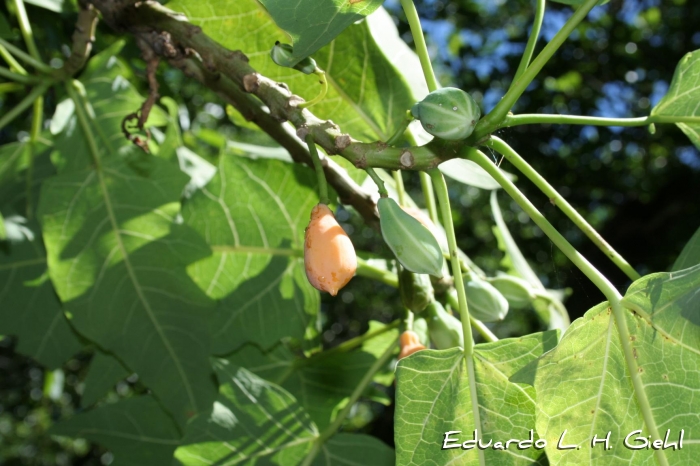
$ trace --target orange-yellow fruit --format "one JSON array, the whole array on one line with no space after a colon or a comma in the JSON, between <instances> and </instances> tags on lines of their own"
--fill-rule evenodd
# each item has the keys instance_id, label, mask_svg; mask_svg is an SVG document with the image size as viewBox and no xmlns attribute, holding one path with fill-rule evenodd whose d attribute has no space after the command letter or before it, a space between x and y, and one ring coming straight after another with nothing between
<instances>
[{"instance_id":1,"label":"orange-yellow fruit","mask_svg":"<svg viewBox=\"0 0 700 466\"><path fill-rule=\"evenodd\" d=\"M426 349L426 347L421 344L419 337L414 331L406 330L400 337L400 347L401 349L398 358L399 360L412 354L418 351Z\"/></svg>"},{"instance_id":2,"label":"orange-yellow fruit","mask_svg":"<svg viewBox=\"0 0 700 466\"><path fill-rule=\"evenodd\" d=\"M354 275L357 267L357 261L355 251L350 239L338 223L327 205L319 203L313 209L311 213L311 219L305 234L304 257L306 274L309 281L316 289L327 292L334 296L347 284Z\"/></svg>"}]
</instances>

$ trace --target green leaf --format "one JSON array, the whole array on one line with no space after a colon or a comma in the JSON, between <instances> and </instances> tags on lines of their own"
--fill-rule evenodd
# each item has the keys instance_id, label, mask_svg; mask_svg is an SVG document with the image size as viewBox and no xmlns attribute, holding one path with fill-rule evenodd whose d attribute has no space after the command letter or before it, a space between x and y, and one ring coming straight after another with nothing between
<instances>
[{"instance_id":1,"label":"green leaf","mask_svg":"<svg viewBox=\"0 0 700 466\"><path fill-rule=\"evenodd\" d=\"M657 464L658 456L664 456L670 465L692 464L698 455L700 442L700 425L697 414L700 410L700 399L694 395L700 385L700 320L697 312L700 307L700 265L679 272L654 274L643 277L632 284L622 301L625 323L629 330L629 339L625 342L631 346L631 356L635 374L640 380L643 393L636 393L632 383L617 323L607 303L596 306L574 322L556 348L542 357L534 367L532 377L537 394L537 432L548 441L546 452L551 464ZM680 450L633 450L624 445L625 436L637 430L643 431L630 436L632 445L640 445L634 440L638 435L646 439L650 434L638 400L641 395L648 400L650 416L662 439L669 428L669 441L678 440L680 431L684 429L684 447ZM610 450L604 451L602 443L591 449L592 436L604 437L610 432ZM580 450L558 450L557 443L566 428L565 445L582 445Z\"/></svg>"},{"instance_id":2,"label":"green leaf","mask_svg":"<svg viewBox=\"0 0 700 466\"><path fill-rule=\"evenodd\" d=\"M500 185L482 168L472 161L461 159L453 159L439 165L440 171L445 175L461 183L483 189L490 190L500 189Z\"/></svg>"},{"instance_id":3,"label":"green leaf","mask_svg":"<svg viewBox=\"0 0 700 466\"><path fill-rule=\"evenodd\" d=\"M227 155L220 157L218 174L186 203L183 209L184 221L200 234L212 248L213 254L191 265L188 270L190 275L207 295L222 301L211 324L214 354L227 354L250 340L267 348L287 336L302 339L308 326L315 328L319 304L318 292L307 282L301 259L304 229L308 223L312 207L318 202L313 171L303 167L269 159L255 161L242 157Z\"/></svg>"},{"instance_id":4,"label":"green leaf","mask_svg":"<svg viewBox=\"0 0 700 466\"><path fill-rule=\"evenodd\" d=\"M361 349L347 352L321 353L305 358L297 355L281 344L269 352L263 352L253 345L247 345L232 355L228 360L233 364L242 366L259 376L277 384L290 392L304 407L318 427L322 429L330 424L336 407L350 396L355 388L372 365L386 349L388 345L393 344L398 336L398 330L391 330L382 335L367 341ZM386 371L379 374L378 381L387 385L393 381L392 374ZM374 322L368 333L380 329L384 325Z\"/></svg>"},{"instance_id":5,"label":"green leaf","mask_svg":"<svg viewBox=\"0 0 700 466\"><path fill-rule=\"evenodd\" d=\"M326 71L329 85L328 93L323 101L313 106L313 113L321 119L330 119L355 138L367 142L388 139L405 118L405 113L416 100L402 75L391 62L405 53L405 47L394 47L397 41L376 41L374 34L398 36L395 25L385 13L382 22L368 20L347 27L340 36L313 56L319 67ZM275 65L268 54L276 41L289 42L286 33L277 27L263 7L256 0L238 0L234 2L174 0L167 6L187 15L190 21L201 26L207 35L231 50L241 49L249 56L251 66L266 77L288 84L292 92L309 100L320 92L318 77Z\"/></svg>"},{"instance_id":6,"label":"green leaf","mask_svg":"<svg viewBox=\"0 0 700 466\"><path fill-rule=\"evenodd\" d=\"M0 242L0 334L16 335L18 339L16 350L35 359L50 369L56 368L81 349L81 344L68 324L47 274L46 254L38 231L22 226L20 233L24 238L12 233L13 241Z\"/></svg>"},{"instance_id":7,"label":"green leaf","mask_svg":"<svg viewBox=\"0 0 700 466\"><path fill-rule=\"evenodd\" d=\"M44 180L55 174L55 170L49 158L52 141L46 138L47 134L41 134L35 144L34 150L30 151L29 140L0 146L0 206L6 217L16 214L26 216L28 212L34 212L39 195L40 187ZM33 153L31 189L27 189L27 178L29 171L30 159Z\"/></svg>"},{"instance_id":8,"label":"green leaf","mask_svg":"<svg viewBox=\"0 0 700 466\"><path fill-rule=\"evenodd\" d=\"M130 372L113 356L96 349L95 354L90 363L87 375L84 382L85 387L80 402L82 407L88 407L94 404L103 397L115 386L117 382L129 376Z\"/></svg>"},{"instance_id":9,"label":"green leaf","mask_svg":"<svg viewBox=\"0 0 700 466\"><path fill-rule=\"evenodd\" d=\"M652 110L651 115L685 117L700 117L700 108L697 104L700 99L700 49L687 54L681 59L676 69L668 92ZM686 134L696 147L700 148L700 123L677 123L678 127Z\"/></svg>"},{"instance_id":10,"label":"green leaf","mask_svg":"<svg viewBox=\"0 0 700 466\"><path fill-rule=\"evenodd\" d=\"M340 433L325 442L317 456L313 461L312 466L356 466L360 465L383 466L395 466L395 451L376 438L368 435L358 434L348 434Z\"/></svg>"},{"instance_id":11,"label":"green leaf","mask_svg":"<svg viewBox=\"0 0 700 466\"><path fill-rule=\"evenodd\" d=\"M244 369L222 360L217 360L214 364L221 389L210 413L199 415L188 423L182 445L175 453L175 457L185 466L193 466L219 464L260 464L281 466L299 464L306 455L319 434L316 427L294 397L282 388L266 381Z\"/></svg>"},{"instance_id":12,"label":"green leaf","mask_svg":"<svg viewBox=\"0 0 700 466\"><path fill-rule=\"evenodd\" d=\"M79 332L116 356L133 370L180 422L208 406L214 393L208 361L210 346L210 338L207 323L212 303L187 276L185 266L209 254L209 250L191 229L173 224L180 208L179 199L187 177L166 160L143 154L137 158L123 160L117 156L103 160L98 167L93 166L80 170L68 170L44 183L39 209L45 234L50 275L67 312L71 313L73 325ZM78 152L71 156L88 158L87 154Z\"/></svg>"},{"instance_id":13,"label":"green leaf","mask_svg":"<svg viewBox=\"0 0 700 466\"><path fill-rule=\"evenodd\" d=\"M396 372L397 382L395 429L397 464L405 465L444 464L479 464L477 450L442 449L446 431L460 431L451 437L460 439L460 443L473 438L474 428L478 429L485 443L492 439L494 443L483 452L487 464L533 464L543 453L535 448L520 450L514 445L504 451L493 449L496 441L504 442L509 439L528 440L535 421L535 389L525 384L508 381L510 377L557 344L558 331L550 331L513 339L505 339L492 343L476 345L474 351L476 386L482 426L475 426L472 414L470 390L462 348L443 350L423 350L399 361Z\"/></svg>"},{"instance_id":14,"label":"green leaf","mask_svg":"<svg viewBox=\"0 0 700 466\"><path fill-rule=\"evenodd\" d=\"M293 62L291 66L314 53L337 37L345 28L367 16L381 6L384 0L301 0L297 2L289 2L285 0L259 0L266 8L278 26L286 31L291 37L293 41Z\"/></svg>"},{"instance_id":15,"label":"green leaf","mask_svg":"<svg viewBox=\"0 0 700 466\"><path fill-rule=\"evenodd\" d=\"M180 435L175 424L152 396L146 395L122 400L116 403L81 413L56 424L49 429L49 434L87 439L100 444L109 449L115 455L111 466L151 466L171 464L171 458L180 441Z\"/></svg>"},{"instance_id":16,"label":"green leaf","mask_svg":"<svg viewBox=\"0 0 700 466\"><path fill-rule=\"evenodd\" d=\"M0 213L0 240L5 240L7 237L7 235L4 222L4 218L1 212Z\"/></svg>"},{"instance_id":17,"label":"green leaf","mask_svg":"<svg viewBox=\"0 0 700 466\"><path fill-rule=\"evenodd\" d=\"M700 228L699 228L684 247L680 254L672 266L671 271L678 271L695 265L700 264Z\"/></svg>"}]
</instances>

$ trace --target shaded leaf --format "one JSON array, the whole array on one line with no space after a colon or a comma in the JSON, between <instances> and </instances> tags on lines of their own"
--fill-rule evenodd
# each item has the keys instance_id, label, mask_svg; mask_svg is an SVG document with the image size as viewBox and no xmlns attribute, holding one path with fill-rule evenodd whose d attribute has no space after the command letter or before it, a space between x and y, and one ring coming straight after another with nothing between
<instances>
[{"instance_id":1,"label":"shaded leaf","mask_svg":"<svg viewBox=\"0 0 700 466\"><path fill-rule=\"evenodd\" d=\"M68 171L44 183L40 207L48 253L50 274L59 295L77 330L128 365L155 394L179 421L207 407L214 393L208 362L210 337L206 322L212 303L187 276L184 266L210 253L193 231L173 224L180 207L179 198L187 177L169 162L145 155L128 163L115 156L102 162L99 167ZM136 174L130 165L140 170Z\"/></svg>"},{"instance_id":2,"label":"shaded leaf","mask_svg":"<svg viewBox=\"0 0 700 466\"><path fill-rule=\"evenodd\" d=\"M475 426L471 405L470 391L463 351L461 347L445 350L423 350L399 361L397 368L397 390L395 424L397 464L405 465L446 464L464 465L479 464L477 450L442 449L446 431L460 431L453 438L471 441L475 427L480 431L485 444L490 439L503 442L508 439L528 439L535 423L535 389L525 384L508 381L510 377L557 344L557 331L549 331L514 339L506 339L492 343L476 345L474 352L475 374L481 426ZM520 450L512 444L507 450L501 451L490 448L483 452L487 464L533 464L543 453L533 448ZM507 417L502 413L507 406Z\"/></svg>"},{"instance_id":3,"label":"shaded leaf","mask_svg":"<svg viewBox=\"0 0 700 466\"><path fill-rule=\"evenodd\" d=\"M17 351L33 358L50 369L56 368L81 349L82 345L68 324L47 274L46 254L40 237L37 230L26 229L24 234L32 235L19 241L8 242L0 242L0 334L13 335L18 338Z\"/></svg>"},{"instance_id":4,"label":"shaded leaf","mask_svg":"<svg viewBox=\"0 0 700 466\"><path fill-rule=\"evenodd\" d=\"M391 330L382 335L367 341L360 350L324 354L320 353L307 358L296 355L281 344L271 351L263 352L252 345L247 345L230 357L229 361L233 364L243 366L260 377L280 385L299 400L319 428L323 429L329 424L337 406L350 395L371 366L381 355L390 344L394 344L398 336L398 330ZM388 370L379 374L376 380L387 385L392 384L393 376ZM375 322L370 328L370 332L378 330L384 326Z\"/></svg>"},{"instance_id":5,"label":"shaded leaf","mask_svg":"<svg viewBox=\"0 0 700 466\"><path fill-rule=\"evenodd\" d=\"M172 420L152 396L146 395L122 400L116 403L81 413L56 424L49 429L49 434L87 439L100 444L109 449L114 455L113 466L150 466L171 464L171 458L180 441L181 436Z\"/></svg>"},{"instance_id":6,"label":"shaded leaf","mask_svg":"<svg viewBox=\"0 0 700 466\"><path fill-rule=\"evenodd\" d=\"M383 466L395 466L395 451L375 437L362 434L349 434L339 433L334 436L325 443L312 464L314 466L355 466L360 465Z\"/></svg>"},{"instance_id":7,"label":"shaded leaf","mask_svg":"<svg viewBox=\"0 0 700 466\"><path fill-rule=\"evenodd\" d=\"M88 373L84 382L85 387L80 402L82 407L89 407L105 396L115 386L117 382L129 376L130 372L113 356L98 350L96 350L88 369Z\"/></svg>"},{"instance_id":8,"label":"shaded leaf","mask_svg":"<svg viewBox=\"0 0 700 466\"><path fill-rule=\"evenodd\" d=\"M211 412L199 415L188 423L182 445L174 455L184 466L220 464L260 464L286 466L300 463L318 436L318 431L302 407L286 390L224 360L216 360L214 365L220 384L220 390Z\"/></svg>"},{"instance_id":9,"label":"shaded leaf","mask_svg":"<svg viewBox=\"0 0 700 466\"><path fill-rule=\"evenodd\" d=\"M651 115L686 117L700 117L700 108L697 104L700 99L700 49L687 54L681 59L675 71L671 84L667 93L652 110ZM700 149L700 123L677 123L678 127L686 134L696 147Z\"/></svg>"}]
</instances>

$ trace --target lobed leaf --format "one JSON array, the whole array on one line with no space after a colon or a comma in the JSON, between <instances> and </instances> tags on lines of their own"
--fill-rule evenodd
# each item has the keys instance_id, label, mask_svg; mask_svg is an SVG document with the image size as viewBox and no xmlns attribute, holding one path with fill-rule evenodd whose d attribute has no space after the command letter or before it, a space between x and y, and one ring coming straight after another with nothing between
<instances>
[{"instance_id":1,"label":"lobed leaf","mask_svg":"<svg viewBox=\"0 0 700 466\"><path fill-rule=\"evenodd\" d=\"M470 388L462 349L436 350L423 350L401 360L397 367L397 391L395 425L395 436L398 464L407 465L479 464L478 449L443 448L446 432L459 431L450 438L458 438L461 442L472 439L474 430L478 429L484 442L493 441L492 448L498 440L503 443L509 439L528 439L535 420L535 390L527 384L509 381L509 378L554 346L557 341L557 331L550 331L515 339L507 339L492 343L476 345L474 350L475 382L482 425L476 426L472 414ZM533 464L543 456L542 451L533 448L521 450L512 444L507 450L484 449L485 464ZM537 440L537 434L533 432L533 439Z\"/></svg>"},{"instance_id":2,"label":"lobed leaf","mask_svg":"<svg viewBox=\"0 0 700 466\"><path fill-rule=\"evenodd\" d=\"M700 308L700 265L679 272L651 274L635 281L623 299L625 323L629 330L633 366L644 393L635 392L622 344L617 323L607 303L599 304L573 323L558 346L539 360L530 375L537 392L537 431L548 441L547 456L553 464L656 464L660 456L670 465L690 464L700 450L700 400L695 396L700 386L700 322L697 312ZM638 446L637 435L647 439L650 433L639 403L640 396L649 400L651 420L663 439L668 429L670 442L678 441L681 429L685 431L683 449L673 450L631 449L625 445L625 438L631 434L628 443ZM610 435L610 450L604 450L604 445L591 446L592 437L604 438L609 431ZM557 443L566 428L565 445L579 445L580 449L557 449Z\"/></svg>"}]
</instances>

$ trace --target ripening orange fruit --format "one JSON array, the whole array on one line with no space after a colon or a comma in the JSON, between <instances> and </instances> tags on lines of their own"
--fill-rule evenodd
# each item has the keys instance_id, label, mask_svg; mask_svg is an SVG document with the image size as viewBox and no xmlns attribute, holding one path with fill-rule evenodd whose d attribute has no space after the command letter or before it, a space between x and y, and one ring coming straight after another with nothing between
<instances>
[{"instance_id":1,"label":"ripening orange fruit","mask_svg":"<svg viewBox=\"0 0 700 466\"><path fill-rule=\"evenodd\" d=\"M316 289L327 292L334 296L347 284L354 275L357 267L356 255L351 240L336 220L332 212L327 205L319 203L312 209L310 221L305 234L304 257L306 274L309 281Z\"/></svg>"},{"instance_id":2,"label":"ripening orange fruit","mask_svg":"<svg viewBox=\"0 0 700 466\"><path fill-rule=\"evenodd\" d=\"M426 349L426 347L421 343L418 335L414 331L406 330L400 337L400 352L398 358L399 360L412 354L418 351Z\"/></svg>"}]
</instances>

